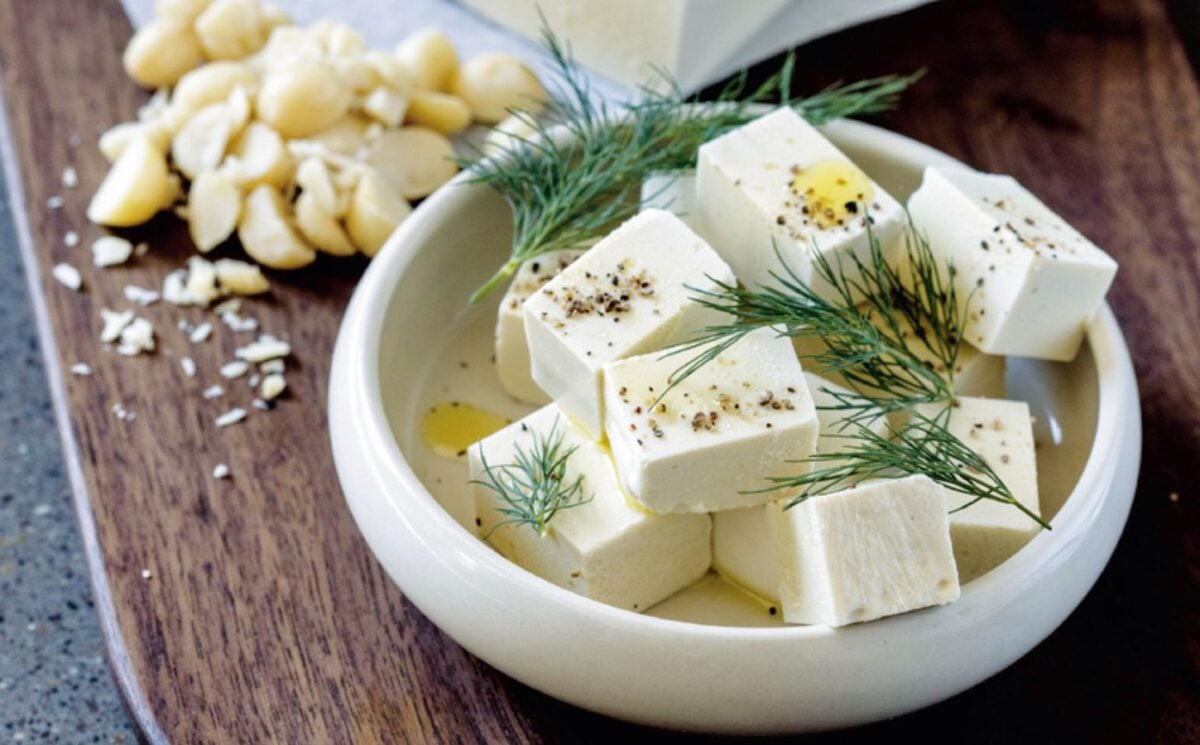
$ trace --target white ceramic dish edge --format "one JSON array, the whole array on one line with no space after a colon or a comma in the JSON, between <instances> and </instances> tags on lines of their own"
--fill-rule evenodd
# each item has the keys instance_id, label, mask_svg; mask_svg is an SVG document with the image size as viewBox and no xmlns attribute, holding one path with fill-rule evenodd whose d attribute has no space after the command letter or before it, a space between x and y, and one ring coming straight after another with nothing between
<instances>
[{"instance_id":1,"label":"white ceramic dish edge","mask_svg":"<svg viewBox=\"0 0 1200 745\"><path fill-rule=\"evenodd\" d=\"M396 444L382 410L378 351L383 309L428 230L419 215L463 207L470 191L454 184L436 193L392 238L364 276L347 311L335 350L330 386L329 415L335 461L351 511L373 552L411 601L436 624L468 650L518 680L568 702L612 716L657 726L725 733L768 733L837 728L898 715L952 696L1007 667L1052 632L1080 602L1108 561L1128 514L1136 481L1141 438L1136 382L1120 330L1106 305L1088 331L1100 383L1096 441L1074 493L1055 519L1056 530L1039 535L1025 552L966 587L962 598L953 605L838 630L816 626L762 629L707 626L638 615L590 601L530 575L496 554L453 521L418 480ZM950 166L962 165L925 145L865 124L847 121L834 124L840 140L875 141L899 158Z\"/></svg>"}]
</instances>

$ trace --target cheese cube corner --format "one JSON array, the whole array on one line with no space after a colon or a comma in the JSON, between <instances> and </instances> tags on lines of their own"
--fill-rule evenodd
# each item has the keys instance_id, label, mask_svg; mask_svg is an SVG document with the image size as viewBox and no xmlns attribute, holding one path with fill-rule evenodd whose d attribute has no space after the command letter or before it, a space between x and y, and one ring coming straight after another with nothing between
<instances>
[{"instance_id":1,"label":"cheese cube corner","mask_svg":"<svg viewBox=\"0 0 1200 745\"><path fill-rule=\"evenodd\" d=\"M553 252L526 261L519 267L498 307L495 341L495 363L500 382L509 395L525 403L543 405L550 402L550 397L534 382L531 372L529 349L525 333L523 302L574 261L584 251L567 249Z\"/></svg>"},{"instance_id":2,"label":"cheese cube corner","mask_svg":"<svg viewBox=\"0 0 1200 745\"><path fill-rule=\"evenodd\" d=\"M745 286L779 286L771 274L784 271L778 259L819 294L832 297L832 288L817 274L814 256L819 254L852 277L852 254L867 263L871 256L867 222L884 250L890 252L903 226L903 212L899 203L851 162L849 158L790 107L774 111L701 146L698 157L696 191L698 230L728 263Z\"/></svg>"},{"instance_id":3,"label":"cheese cube corner","mask_svg":"<svg viewBox=\"0 0 1200 745\"><path fill-rule=\"evenodd\" d=\"M726 580L768 601L779 602L779 575L769 529L768 506L757 506L713 513L713 567ZM817 454L843 452L852 442L845 437L844 414L831 408L836 405L835 392L849 392L844 388L813 373L805 372L805 379L814 402L819 423ZM881 410L877 417L863 423L881 437L887 433L887 421Z\"/></svg>"},{"instance_id":4,"label":"cheese cube corner","mask_svg":"<svg viewBox=\"0 0 1200 745\"><path fill-rule=\"evenodd\" d=\"M907 204L917 229L925 235L935 256L944 264L954 266L953 282L967 313L964 335L968 342L987 353L1066 361L1075 357L1088 325L1100 307L1117 271L1117 263L1011 177L929 167L920 186Z\"/></svg>"},{"instance_id":5,"label":"cheese cube corner","mask_svg":"<svg viewBox=\"0 0 1200 745\"><path fill-rule=\"evenodd\" d=\"M650 208L631 218L585 253L523 303L523 310L533 380L592 437L599 440L603 430L602 368L607 362L650 352L684 339L698 329L720 321L721 314L698 304L691 298L696 290L716 290L716 280L730 285L736 281L730 269L706 243L673 214Z\"/></svg>"},{"instance_id":6,"label":"cheese cube corner","mask_svg":"<svg viewBox=\"0 0 1200 745\"><path fill-rule=\"evenodd\" d=\"M1006 485L1019 503L1035 514L1040 514L1035 446L1030 411L1026 402L981 398L959 397L951 408L947 429L958 439L981 456ZM980 500L960 510L969 500L967 496L947 490L951 537L960 576L965 583L994 568L1013 555L1039 532L1041 526L1015 506L991 500ZM927 406L927 415L934 413Z\"/></svg>"},{"instance_id":7,"label":"cheese cube corner","mask_svg":"<svg viewBox=\"0 0 1200 745\"><path fill-rule=\"evenodd\" d=\"M485 482L483 457L492 469L514 462L518 447L529 453L537 438L561 432L563 449L576 448L567 458L564 481L571 482L580 477L585 503L559 510L549 522L546 536L527 524L497 525L507 518L499 509L507 506L493 490L479 483L474 484L479 532L499 553L525 569L557 585L600 602L640 613L701 578L711 565L711 521L707 515L653 515L638 507L621 489L605 450L568 421L557 405L550 404L475 444L467 451L471 479Z\"/></svg>"},{"instance_id":8,"label":"cheese cube corner","mask_svg":"<svg viewBox=\"0 0 1200 745\"><path fill-rule=\"evenodd\" d=\"M815 452L819 421L805 379L788 339L767 328L749 333L722 354L679 383L659 399L668 386L668 379L685 358L650 354L613 362L605 366L605 429L620 478L630 494L657 513L710 512L764 504L773 495L762 491L770 483L765 479L797 468L786 461L803 459Z\"/></svg>"},{"instance_id":9,"label":"cheese cube corner","mask_svg":"<svg viewBox=\"0 0 1200 745\"><path fill-rule=\"evenodd\" d=\"M781 606L785 622L842 626L951 602L959 597L960 585L951 545L945 489L922 474L894 480L868 482L843 491L813 497L787 510L784 498L768 504L768 519L778 563Z\"/></svg>"}]
</instances>

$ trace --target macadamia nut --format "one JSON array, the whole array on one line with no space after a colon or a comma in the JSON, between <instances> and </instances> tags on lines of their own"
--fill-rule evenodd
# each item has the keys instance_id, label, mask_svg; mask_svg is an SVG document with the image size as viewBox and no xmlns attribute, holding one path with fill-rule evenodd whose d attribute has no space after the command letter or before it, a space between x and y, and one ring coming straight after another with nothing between
<instances>
[{"instance_id":1,"label":"macadamia nut","mask_svg":"<svg viewBox=\"0 0 1200 745\"><path fill-rule=\"evenodd\" d=\"M355 244L368 256L374 256L404 219L412 212L411 206L392 189L388 182L372 171L360 179L346 214L346 227Z\"/></svg>"},{"instance_id":2,"label":"macadamia nut","mask_svg":"<svg viewBox=\"0 0 1200 745\"><path fill-rule=\"evenodd\" d=\"M258 51L266 41L265 29L258 0L214 0L196 19L194 28L206 56L212 60L240 59Z\"/></svg>"},{"instance_id":3,"label":"macadamia nut","mask_svg":"<svg viewBox=\"0 0 1200 745\"><path fill-rule=\"evenodd\" d=\"M435 91L448 91L458 67L458 57L452 42L442 31L434 29L423 29L404 39L396 48L395 55L406 71L411 82L414 87Z\"/></svg>"},{"instance_id":4,"label":"macadamia nut","mask_svg":"<svg viewBox=\"0 0 1200 745\"><path fill-rule=\"evenodd\" d=\"M315 251L297 234L290 221L290 207L279 192L266 184L254 189L244 203L238 234L244 249L249 256L262 265L283 270L297 269L312 263L316 257Z\"/></svg>"},{"instance_id":5,"label":"macadamia nut","mask_svg":"<svg viewBox=\"0 0 1200 745\"><path fill-rule=\"evenodd\" d=\"M303 62L290 67L270 69L265 76L257 100L257 112L260 118L286 138L306 137L318 133L345 115L351 105L352 93L339 79L331 68L321 63Z\"/></svg>"},{"instance_id":6,"label":"macadamia nut","mask_svg":"<svg viewBox=\"0 0 1200 745\"><path fill-rule=\"evenodd\" d=\"M210 170L198 175L192 182L188 197L188 221L189 233L197 249L203 253L209 251L230 237L237 226L242 204L241 192L231 178L222 171Z\"/></svg>"},{"instance_id":7,"label":"macadamia nut","mask_svg":"<svg viewBox=\"0 0 1200 745\"><path fill-rule=\"evenodd\" d=\"M418 199L428 195L455 175L459 169L453 159L452 145L446 137L432 129L416 126L408 126L387 131L371 145L367 161L377 172L385 175L398 193L406 199Z\"/></svg>"},{"instance_id":8,"label":"macadamia nut","mask_svg":"<svg viewBox=\"0 0 1200 745\"><path fill-rule=\"evenodd\" d=\"M175 195L176 189L169 176L165 157L162 151L145 138L138 138L127 145L106 176L89 204L87 215L92 222L113 227L126 227L143 223L169 204Z\"/></svg>"},{"instance_id":9,"label":"macadamia nut","mask_svg":"<svg viewBox=\"0 0 1200 745\"><path fill-rule=\"evenodd\" d=\"M148 23L132 37L125 50L123 57L124 68L129 76L142 86L149 88L160 88L174 85L185 73L199 65L203 60L200 43L189 24L174 17L161 17Z\"/></svg>"},{"instance_id":10,"label":"macadamia nut","mask_svg":"<svg viewBox=\"0 0 1200 745\"><path fill-rule=\"evenodd\" d=\"M507 117L510 109L533 111L540 111L546 96L546 92L532 71L520 60L512 55L500 53L488 53L478 55L468 60L459 68L451 91L466 102L476 119L486 123L496 123Z\"/></svg>"},{"instance_id":11,"label":"macadamia nut","mask_svg":"<svg viewBox=\"0 0 1200 745\"><path fill-rule=\"evenodd\" d=\"M452 135L465 129L471 123L471 111L463 100L453 95L417 89L413 91L408 102L407 121L412 124L428 127L447 135Z\"/></svg>"}]
</instances>

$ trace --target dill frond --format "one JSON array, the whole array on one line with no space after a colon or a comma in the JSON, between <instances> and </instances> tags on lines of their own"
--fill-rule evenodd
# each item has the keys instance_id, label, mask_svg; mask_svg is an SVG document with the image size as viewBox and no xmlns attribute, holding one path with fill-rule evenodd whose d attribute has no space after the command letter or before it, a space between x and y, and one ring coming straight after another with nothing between
<instances>
[{"instance_id":1,"label":"dill frond","mask_svg":"<svg viewBox=\"0 0 1200 745\"><path fill-rule=\"evenodd\" d=\"M534 129L533 135L509 139L501 154L488 158L477 152L459 162L472 173L470 182L488 185L501 194L513 212L513 235L509 259L470 298L475 303L508 280L524 261L554 250L586 247L637 212L642 181L653 173L678 171L694 167L698 148L704 143L756 118L755 104L774 103L792 106L814 125L840 117L880 113L894 107L900 95L922 75L888 76L832 86L808 98L793 98L790 85L796 58L789 53L779 71L751 91L745 70L737 75L708 104L686 98L663 72L664 92L644 87L640 101L613 107L595 99L585 78L555 35L547 29L543 32L544 44L554 61L555 79L547 83L548 99L542 117L519 112Z\"/></svg>"},{"instance_id":2,"label":"dill frond","mask_svg":"<svg viewBox=\"0 0 1200 745\"><path fill-rule=\"evenodd\" d=\"M869 258L865 261L853 254L835 264L814 249L814 271L830 289L826 295L817 294L775 251L782 269L772 273L776 285L751 289L720 283L713 290L693 289L695 302L729 316L729 323L706 327L690 340L670 349L666 355L695 353L671 375L670 388L709 363L752 330L766 327L788 337L818 336L826 347L814 360L823 371L839 372L850 391L825 389L834 402L821 408L842 413L839 436L847 441L846 448L796 461L813 469L797 476L768 477L766 490L801 489L788 508L816 495L842 490L865 480L923 474L968 499L955 512L985 499L1012 505L1045 528L1051 527L1022 504L985 460L947 429L954 397L954 377L970 295L962 304L952 282L953 266L942 267L910 217L904 226L903 255L890 261L868 221ZM885 435L868 426L882 417L903 411L908 423L898 428L888 422ZM918 352L920 344L937 363L933 365Z\"/></svg>"},{"instance_id":3,"label":"dill frond","mask_svg":"<svg viewBox=\"0 0 1200 745\"><path fill-rule=\"evenodd\" d=\"M671 374L672 387L716 358L751 330L768 327L790 337L820 337L826 348L815 360L820 370L839 373L857 396L838 405L850 422L931 403L948 402L953 398L953 376L962 334L963 315L954 286L945 279L927 241L909 221L904 230L904 261L890 262L879 239L868 223L869 258L865 261L853 254L833 262L814 249L814 271L830 290L826 296L816 293L775 250L781 269L770 273L776 283L770 287L745 288L716 281L716 289L692 289L696 303L730 317L729 323L706 327L687 341L669 350L668 355L696 353ZM917 343L927 348L938 364L932 367L916 350ZM934 367L948 371L941 375Z\"/></svg>"},{"instance_id":4,"label":"dill frond","mask_svg":"<svg viewBox=\"0 0 1200 745\"><path fill-rule=\"evenodd\" d=\"M567 462L578 446L564 447L564 435L558 428L560 421L556 418L549 432L544 435L533 432L533 446L528 450L516 444L513 463L490 465L481 449L480 454L485 479L470 481L493 491L504 504L496 509L507 518L495 524L484 538L488 538L499 527L510 524L527 524L541 536L547 535L550 521L559 511L589 503L594 495L583 496L583 475L567 481Z\"/></svg>"},{"instance_id":5,"label":"dill frond","mask_svg":"<svg viewBox=\"0 0 1200 745\"><path fill-rule=\"evenodd\" d=\"M798 462L814 466L811 471L797 476L771 477L769 490L798 488L802 491L787 504L788 509L812 497L845 489L863 481L875 478L894 478L913 475L925 475L945 487L966 497L967 501L951 512L965 509L984 499L1014 506L1044 529L1050 529L1049 524L1017 500L1005 483L983 458L949 431L943 413L931 417L914 410L907 425L898 428L888 425L886 433L882 434L861 423L852 424L853 430L836 436L845 438L851 442L842 452L818 454Z\"/></svg>"}]
</instances>

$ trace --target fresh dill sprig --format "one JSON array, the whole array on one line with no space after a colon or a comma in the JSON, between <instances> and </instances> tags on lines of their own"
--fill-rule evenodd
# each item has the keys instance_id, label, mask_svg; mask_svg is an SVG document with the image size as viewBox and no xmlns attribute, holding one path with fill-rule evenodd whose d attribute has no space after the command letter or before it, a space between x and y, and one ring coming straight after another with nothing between
<instances>
[{"instance_id":1,"label":"fresh dill sprig","mask_svg":"<svg viewBox=\"0 0 1200 745\"><path fill-rule=\"evenodd\" d=\"M845 438L853 443L840 452L817 454L799 462L812 465L814 469L801 475L769 478L769 490L798 488L802 490L785 508L790 508L814 496L842 490L867 479L919 475L925 475L948 489L967 497L967 501L951 512L965 509L984 499L1014 506L1043 528L1050 529L1049 524L1015 498L1008 486L982 457L950 432L946 425L948 408L933 417L914 410L909 423L899 428L888 425L883 435L862 423L852 424L854 430L833 436Z\"/></svg>"},{"instance_id":2,"label":"fresh dill sprig","mask_svg":"<svg viewBox=\"0 0 1200 745\"><path fill-rule=\"evenodd\" d=\"M488 463L482 449L480 450L484 479L470 481L490 489L506 505L495 508L507 518L493 525L485 539L500 526L511 524L527 524L541 536L547 535L551 519L560 511L590 502L594 495L583 496L583 475L567 481L567 462L579 446L564 447L564 434L558 429L559 421L557 417L549 432L544 435L535 432L532 447L528 450L516 444L513 463L494 465Z\"/></svg>"},{"instance_id":3,"label":"fresh dill sprig","mask_svg":"<svg viewBox=\"0 0 1200 745\"><path fill-rule=\"evenodd\" d=\"M789 337L819 337L826 348L814 360L823 371L839 373L853 391L862 394L838 403L851 423L929 403L948 403L953 397L953 377L962 336L963 314L954 285L944 275L928 243L909 220L904 229L904 261L890 260L868 220L869 257L865 261L854 253L835 262L814 249L812 253L813 270L829 291L819 295L775 250L782 269L770 272L776 284L750 289L717 281L715 289L692 289L696 303L730 317L729 323L706 327L689 340L669 350L668 355L697 353L672 373L671 387L695 373L755 329L769 327ZM935 364L916 350L918 344L925 348Z\"/></svg>"},{"instance_id":4,"label":"fresh dill sprig","mask_svg":"<svg viewBox=\"0 0 1200 745\"><path fill-rule=\"evenodd\" d=\"M775 251L783 270L771 274L778 286L749 289L719 282L713 290L693 289L695 302L731 317L727 324L706 327L694 338L673 348L668 354L697 353L671 375L670 388L700 369L755 329L769 327L786 336L817 336L826 347L815 359L821 369L839 373L850 390L823 389L834 401L820 408L842 413L839 433L830 436L847 439L848 445L836 452L816 454L800 461L813 469L800 475L767 478L767 490L802 489L789 508L815 495L838 491L868 479L923 474L969 500L954 511L964 509L984 499L1013 505L1047 530L1049 525L1018 501L988 462L947 429L954 399L954 377L970 295L962 305L953 283L953 266L941 266L928 243L909 218L904 227L904 255L889 258L868 220L867 231L870 254L866 262L853 254L834 263L813 248L813 269L830 291L819 295ZM884 435L869 426L881 418L902 411L908 423L898 428L887 422Z\"/></svg>"},{"instance_id":5,"label":"fresh dill sprig","mask_svg":"<svg viewBox=\"0 0 1200 745\"><path fill-rule=\"evenodd\" d=\"M810 97L794 98L790 86L796 58L789 52L780 70L756 88L750 90L746 71L736 74L709 104L685 98L666 74L661 72L663 91L643 87L639 101L614 107L594 98L586 79L556 36L546 29L543 42L554 62L555 80L550 81L543 116L514 111L534 129L530 136L509 138L501 154L485 158L480 151L460 160L460 165L472 173L471 182L489 185L504 197L513 213L513 235L509 259L470 298L475 303L497 288L527 260L554 250L585 247L637 212L642 180L656 172L674 172L694 167L699 146L757 117L756 104L773 103L791 106L814 125L841 117L879 113L893 108L902 93L924 73L886 76L845 84L835 84Z\"/></svg>"}]
</instances>

